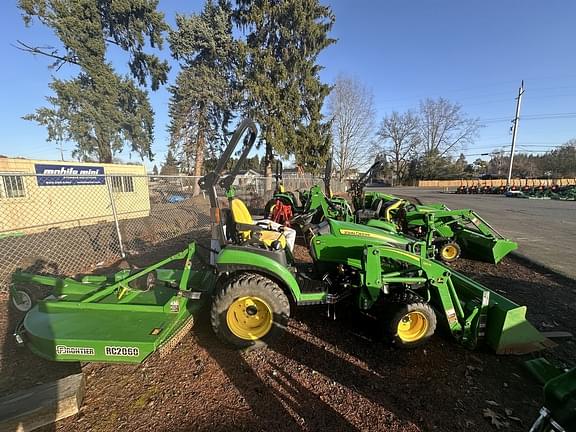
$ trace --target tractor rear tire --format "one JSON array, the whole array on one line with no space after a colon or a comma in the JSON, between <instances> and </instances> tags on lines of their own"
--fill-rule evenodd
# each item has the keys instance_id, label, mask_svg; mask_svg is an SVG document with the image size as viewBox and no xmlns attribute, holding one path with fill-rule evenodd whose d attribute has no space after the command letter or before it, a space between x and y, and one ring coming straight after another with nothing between
<instances>
[{"instance_id":1,"label":"tractor rear tire","mask_svg":"<svg viewBox=\"0 0 576 432\"><path fill-rule=\"evenodd\" d=\"M268 344L281 336L285 331L290 314L290 304L286 295L277 283L266 277L255 273L243 273L226 281L216 294L213 300L211 308L211 323L213 330L219 338L228 344L238 348L246 348L251 347L258 348Z\"/></svg>"},{"instance_id":2,"label":"tractor rear tire","mask_svg":"<svg viewBox=\"0 0 576 432\"><path fill-rule=\"evenodd\" d=\"M423 344L434 334L437 323L436 315L432 307L419 296L410 292L406 292L392 300L395 304L392 305L393 310L390 318L386 322L385 332L391 342L398 347L406 349L414 348Z\"/></svg>"},{"instance_id":3,"label":"tractor rear tire","mask_svg":"<svg viewBox=\"0 0 576 432\"><path fill-rule=\"evenodd\" d=\"M454 262L459 258L461 253L461 249L459 245L453 241L442 244L438 251L438 256L441 261L448 263Z\"/></svg>"}]
</instances>

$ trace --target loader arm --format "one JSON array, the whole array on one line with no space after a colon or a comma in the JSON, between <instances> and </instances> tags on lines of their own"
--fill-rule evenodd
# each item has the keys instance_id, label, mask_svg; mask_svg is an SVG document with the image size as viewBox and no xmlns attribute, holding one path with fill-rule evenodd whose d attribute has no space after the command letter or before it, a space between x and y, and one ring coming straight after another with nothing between
<instances>
[{"instance_id":1,"label":"loader arm","mask_svg":"<svg viewBox=\"0 0 576 432\"><path fill-rule=\"evenodd\" d=\"M385 160L377 160L360 178L352 182L349 192L352 197L354 208L357 210L364 207L363 191L367 184L373 173L381 169L385 164Z\"/></svg>"},{"instance_id":2,"label":"loader arm","mask_svg":"<svg viewBox=\"0 0 576 432\"><path fill-rule=\"evenodd\" d=\"M436 210L424 213L424 218L426 219L428 224L434 224L437 230L441 232L443 227L450 227L454 225L460 225L462 226L472 224L483 235L505 239L502 235L475 212L469 209L461 209L457 210Z\"/></svg>"},{"instance_id":3,"label":"loader arm","mask_svg":"<svg viewBox=\"0 0 576 432\"><path fill-rule=\"evenodd\" d=\"M378 292L391 283L415 284L425 283L429 292L430 300L437 310L437 316L442 319L454 338L470 349L486 344L498 354L522 354L549 347L554 345L525 319L526 307L516 304L477 282L453 270L447 266L413 253L388 246L366 246L362 262L364 273L363 283L367 287L371 298L377 298ZM404 264L405 271L383 272L382 260L393 260Z\"/></svg>"},{"instance_id":4,"label":"loader arm","mask_svg":"<svg viewBox=\"0 0 576 432\"><path fill-rule=\"evenodd\" d=\"M424 212L414 211L408 213L406 217L409 226L423 226L426 230L426 240L428 244L432 244L436 238L456 240L467 254L473 257L496 264L505 256L518 247L517 243L507 239L475 212L469 209L460 209L458 210L436 210Z\"/></svg>"}]
</instances>

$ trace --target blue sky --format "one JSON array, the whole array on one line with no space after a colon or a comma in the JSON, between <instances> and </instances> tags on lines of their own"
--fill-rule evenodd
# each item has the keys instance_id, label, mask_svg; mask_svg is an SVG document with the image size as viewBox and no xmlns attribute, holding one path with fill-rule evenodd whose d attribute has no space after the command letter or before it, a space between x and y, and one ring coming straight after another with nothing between
<instances>
[{"instance_id":1,"label":"blue sky","mask_svg":"<svg viewBox=\"0 0 576 432\"><path fill-rule=\"evenodd\" d=\"M339 41L323 52L319 61L324 67L322 79L331 84L339 73L353 76L373 91L378 121L388 112L417 108L420 99L440 96L461 104L467 114L487 121L476 143L463 151L470 160L496 148L509 146L511 138L509 131L519 84L524 79L526 89L518 138L519 150L542 152L576 137L576 36L574 32L576 2L569 0L505 0L412 0L373 1L363 0L336 0L322 2L331 6L337 18L332 35ZM49 60L22 52L12 46L18 40L37 45L58 45L51 32L36 22L30 29L25 27L14 1L0 4L0 48L3 60L0 70L0 154L41 159L59 159L55 143L47 142L44 128L20 118L44 105L52 72L47 68ZM151 102L156 115L156 128L153 148L156 158L158 165L164 158L169 137L166 131L168 93L165 87L151 94ZM187 13L199 11L204 1L161 0L159 5L172 25L176 11ZM573 113L558 119L528 118L557 113ZM71 67L64 67L56 75L62 79L77 71ZM73 143L67 143L65 157L69 158ZM170 82L174 81L177 71L175 66L170 73ZM170 58L166 45L160 56ZM123 160L129 160L129 154L121 154Z\"/></svg>"}]
</instances>

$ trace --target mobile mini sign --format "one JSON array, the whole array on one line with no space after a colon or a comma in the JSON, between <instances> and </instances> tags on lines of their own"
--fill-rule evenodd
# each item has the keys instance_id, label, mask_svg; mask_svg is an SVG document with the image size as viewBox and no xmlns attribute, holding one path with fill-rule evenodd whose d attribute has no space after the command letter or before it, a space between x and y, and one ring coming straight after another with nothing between
<instances>
[{"instance_id":1,"label":"mobile mini sign","mask_svg":"<svg viewBox=\"0 0 576 432\"><path fill-rule=\"evenodd\" d=\"M79 185L105 185L104 167L98 166L83 166L55 164L35 164L35 171L37 175L37 182L38 186L56 186Z\"/></svg>"}]
</instances>

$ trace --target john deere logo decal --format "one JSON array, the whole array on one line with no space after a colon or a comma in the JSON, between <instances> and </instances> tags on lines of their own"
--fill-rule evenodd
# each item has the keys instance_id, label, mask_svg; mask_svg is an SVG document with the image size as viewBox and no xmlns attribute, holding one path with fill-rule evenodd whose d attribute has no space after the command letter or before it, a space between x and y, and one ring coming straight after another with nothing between
<instances>
[{"instance_id":1,"label":"john deere logo decal","mask_svg":"<svg viewBox=\"0 0 576 432\"><path fill-rule=\"evenodd\" d=\"M345 235L359 236L360 237L375 238L380 239L387 240L387 237L368 232L355 230L344 229L340 229L340 234Z\"/></svg>"}]
</instances>

